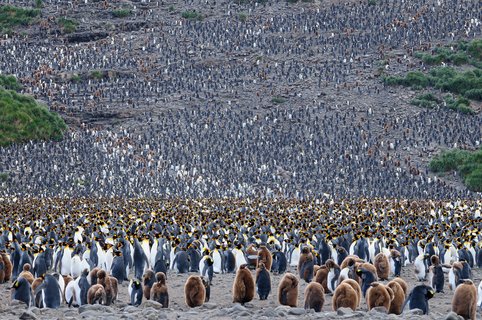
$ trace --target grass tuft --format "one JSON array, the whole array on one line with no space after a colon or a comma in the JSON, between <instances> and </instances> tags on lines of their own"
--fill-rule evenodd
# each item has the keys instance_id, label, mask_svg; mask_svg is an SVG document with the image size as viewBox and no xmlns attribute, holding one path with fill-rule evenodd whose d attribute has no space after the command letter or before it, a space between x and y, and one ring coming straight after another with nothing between
<instances>
[{"instance_id":1,"label":"grass tuft","mask_svg":"<svg viewBox=\"0 0 482 320\"><path fill-rule=\"evenodd\" d=\"M39 104L31 97L23 95L11 90L0 88L0 146L5 146L14 143L26 142L32 140L62 140L63 134L67 127L64 121L55 113L51 112L45 107Z\"/></svg>"}]
</instances>

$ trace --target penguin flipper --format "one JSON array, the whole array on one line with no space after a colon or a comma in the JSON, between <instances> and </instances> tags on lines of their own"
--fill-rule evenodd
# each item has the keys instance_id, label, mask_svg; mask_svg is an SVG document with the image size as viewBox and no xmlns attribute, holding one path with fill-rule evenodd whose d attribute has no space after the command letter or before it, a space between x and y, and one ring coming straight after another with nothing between
<instances>
[{"instance_id":1,"label":"penguin flipper","mask_svg":"<svg viewBox=\"0 0 482 320\"><path fill-rule=\"evenodd\" d=\"M285 290L284 289L281 293L280 299L280 303L283 305L287 305L288 301L286 300L288 300L287 295L287 291Z\"/></svg>"},{"instance_id":2,"label":"penguin flipper","mask_svg":"<svg viewBox=\"0 0 482 320\"><path fill-rule=\"evenodd\" d=\"M412 293L413 295L412 291L406 299L401 309L402 311L403 313L403 311L406 307L406 306L412 298Z\"/></svg>"}]
</instances>

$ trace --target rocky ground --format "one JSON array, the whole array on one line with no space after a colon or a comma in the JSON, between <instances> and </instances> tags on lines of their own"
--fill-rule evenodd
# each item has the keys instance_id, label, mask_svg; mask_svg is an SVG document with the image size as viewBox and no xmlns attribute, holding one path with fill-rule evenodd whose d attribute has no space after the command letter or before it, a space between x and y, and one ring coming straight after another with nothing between
<instances>
[{"instance_id":1,"label":"rocky ground","mask_svg":"<svg viewBox=\"0 0 482 320\"><path fill-rule=\"evenodd\" d=\"M243 306L232 303L231 288L234 278L234 274L215 275L211 289L211 300L201 307L192 309L186 306L184 299L183 287L188 275L182 274L168 273L168 283L170 304L168 309L160 309L160 305L154 302L143 300L141 307L128 306L129 301L126 282L121 285L118 301L112 306L107 307L98 305L75 308L68 308L65 304L57 310L32 308L28 310L23 305L10 302L7 284L3 285L3 292L0 297L0 319L10 319L20 317L20 319L104 319L108 320L127 319L259 319L349 319L353 318L382 320L391 319L459 319L455 317L449 318L453 293L446 284L444 293L437 293L434 298L429 300L430 310L430 315L421 315L418 310L406 311L400 316L388 315L380 310L367 311L366 304L363 299L360 309L354 312L349 309L342 309L337 312L332 311L331 295L325 295L325 303L321 314L303 310L303 293L307 283L300 283L298 303L298 309L279 305L277 301L277 286L282 276L272 275L272 292L267 301L260 301L257 297L251 302ZM410 289L417 285L413 272L413 266L409 265L402 270L402 277L408 282ZM473 269L474 284L478 285L482 277L482 272L478 269Z\"/></svg>"}]
</instances>

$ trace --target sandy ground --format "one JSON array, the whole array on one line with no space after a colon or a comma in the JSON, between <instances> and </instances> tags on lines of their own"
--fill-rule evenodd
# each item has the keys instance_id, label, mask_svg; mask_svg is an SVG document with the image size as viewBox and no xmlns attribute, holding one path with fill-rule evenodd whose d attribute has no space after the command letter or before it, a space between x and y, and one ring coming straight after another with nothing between
<instances>
[{"instance_id":1,"label":"sandy ground","mask_svg":"<svg viewBox=\"0 0 482 320\"><path fill-rule=\"evenodd\" d=\"M325 304L321 313L307 312L303 309L280 306L277 300L277 288L281 275L272 275L272 292L267 301L262 301L256 296L254 300L244 306L232 303L231 289L234 278L234 274L215 275L211 289L211 300L202 307L192 309L186 306L184 299L183 286L189 274L178 274L169 272L167 282L169 288L170 304L168 309L158 309L159 305L143 300L143 304L138 307L128 306L129 301L127 289L129 283L125 282L120 287L120 291L117 302L112 306L84 306L80 308L69 308L64 304L58 310L32 308L28 311L25 306L10 301L9 283L2 285L0 300L0 319L12 319L16 318L27 319L76 319L80 318L87 319L231 319L239 318L244 319L291 319L308 318L331 319L359 318L370 319L445 319L451 310L451 301L454 293L449 289L446 276L445 293L439 293L429 301L430 313L427 317L420 315L415 312L405 311L402 316L388 315L374 310L367 312L366 304L363 299L360 309L355 312L343 309L337 313L332 311L331 295L325 295ZM410 289L417 285L413 272L413 266L409 265L402 270L402 277L409 283ZM307 284L302 281L299 287L298 306L303 307L304 293ZM482 278L481 270L473 269L473 280L477 286Z\"/></svg>"}]
</instances>

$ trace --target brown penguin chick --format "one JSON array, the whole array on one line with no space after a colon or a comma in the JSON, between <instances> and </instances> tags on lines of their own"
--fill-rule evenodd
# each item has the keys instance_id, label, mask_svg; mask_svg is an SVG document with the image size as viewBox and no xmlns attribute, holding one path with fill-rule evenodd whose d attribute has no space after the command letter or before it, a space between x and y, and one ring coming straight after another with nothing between
<instances>
[{"instance_id":1,"label":"brown penguin chick","mask_svg":"<svg viewBox=\"0 0 482 320\"><path fill-rule=\"evenodd\" d=\"M150 296L151 288L154 282L155 282L156 276L153 270L149 269L147 270L146 270L143 276L143 293L146 300L150 300Z\"/></svg>"},{"instance_id":2,"label":"brown penguin chick","mask_svg":"<svg viewBox=\"0 0 482 320\"><path fill-rule=\"evenodd\" d=\"M11 280L13 268L12 264L9 257L6 252L2 252L0 253L4 266L4 271L5 273L4 278L4 282L7 282Z\"/></svg>"},{"instance_id":3,"label":"brown penguin chick","mask_svg":"<svg viewBox=\"0 0 482 320\"><path fill-rule=\"evenodd\" d=\"M357 295L357 307L359 307L361 302L362 295L362 291L359 283L356 281L352 279L346 279L341 282L344 283L349 284L355 291Z\"/></svg>"},{"instance_id":4,"label":"brown penguin chick","mask_svg":"<svg viewBox=\"0 0 482 320\"><path fill-rule=\"evenodd\" d=\"M257 267L258 269L260 261L261 262L263 262L265 267L268 271L271 271L272 261L272 257L271 253L266 246L262 245L258 250L258 256L256 269Z\"/></svg>"},{"instance_id":5,"label":"brown penguin chick","mask_svg":"<svg viewBox=\"0 0 482 320\"><path fill-rule=\"evenodd\" d=\"M163 305L161 306L164 308L168 308L169 303L169 299L168 290L166 283L166 277L164 273L163 272L159 272L155 274L157 282L156 281L153 285L150 292L150 299L154 301L158 302Z\"/></svg>"},{"instance_id":6,"label":"brown penguin chick","mask_svg":"<svg viewBox=\"0 0 482 320\"><path fill-rule=\"evenodd\" d=\"M233 285L232 293L233 295L233 303L237 302L243 304L250 301L254 298L255 292L255 283L252 275L250 271L247 267L247 265L241 265L237 272Z\"/></svg>"},{"instance_id":7,"label":"brown penguin chick","mask_svg":"<svg viewBox=\"0 0 482 320\"><path fill-rule=\"evenodd\" d=\"M97 284L97 274L101 269L98 267L94 267L89 273L87 278L89 283L89 284L94 285L92 284Z\"/></svg>"},{"instance_id":8,"label":"brown penguin chick","mask_svg":"<svg viewBox=\"0 0 482 320\"><path fill-rule=\"evenodd\" d=\"M105 270L100 270L97 274L97 284L99 284L103 286L105 291L106 297L104 304L108 305L112 304L115 300L117 296L117 281L115 278L108 276Z\"/></svg>"},{"instance_id":9,"label":"brown penguin chick","mask_svg":"<svg viewBox=\"0 0 482 320\"><path fill-rule=\"evenodd\" d=\"M317 271L321 269L320 268L323 266L315 265L314 264L313 271L313 276L316 277Z\"/></svg>"},{"instance_id":10,"label":"brown penguin chick","mask_svg":"<svg viewBox=\"0 0 482 320\"><path fill-rule=\"evenodd\" d=\"M372 264L367 262L366 262L359 264L357 267L357 269L359 269L361 268L366 270L374 274L375 275L377 275L377 271L376 267Z\"/></svg>"},{"instance_id":11,"label":"brown penguin chick","mask_svg":"<svg viewBox=\"0 0 482 320\"><path fill-rule=\"evenodd\" d=\"M67 287L68 283L71 281L73 281L73 278L69 275L64 275L62 276L64 280L65 287Z\"/></svg>"},{"instance_id":12,"label":"brown penguin chick","mask_svg":"<svg viewBox=\"0 0 482 320\"><path fill-rule=\"evenodd\" d=\"M366 300L368 311L376 307L384 307L388 313L390 309L390 304L394 297L394 294L391 288L387 287L382 284L378 282L373 282L370 286L367 291L366 296Z\"/></svg>"},{"instance_id":13,"label":"brown penguin chick","mask_svg":"<svg viewBox=\"0 0 482 320\"><path fill-rule=\"evenodd\" d=\"M307 285L307 286L304 293L304 308L307 309L314 309L316 313L317 312L321 312L322 308L324 304L324 290L321 284L316 282L312 282Z\"/></svg>"},{"instance_id":14,"label":"brown penguin chick","mask_svg":"<svg viewBox=\"0 0 482 320\"><path fill-rule=\"evenodd\" d=\"M301 269L305 262L314 260L313 259L313 255L311 252L309 247L303 247L301 251L298 263L297 271L300 273L300 277L303 278L303 275L301 275Z\"/></svg>"},{"instance_id":15,"label":"brown penguin chick","mask_svg":"<svg viewBox=\"0 0 482 320\"><path fill-rule=\"evenodd\" d=\"M117 301L118 293L118 281L115 277L111 276L108 276L108 277L110 280L112 291L112 301L113 303L116 299Z\"/></svg>"},{"instance_id":16,"label":"brown penguin chick","mask_svg":"<svg viewBox=\"0 0 482 320\"><path fill-rule=\"evenodd\" d=\"M455 290L460 279L459 280L459 275L463 269L463 264L460 262L454 262L451 268L454 269L449 272L453 272L454 276L454 278L452 281L449 273L449 286L451 290Z\"/></svg>"},{"instance_id":17,"label":"brown penguin chick","mask_svg":"<svg viewBox=\"0 0 482 320\"><path fill-rule=\"evenodd\" d=\"M0 283L5 283L5 265L2 258L0 256Z\"/></svg>"},{"instance_id":18,"label":"brown penguin chick","mask_svg":"<svg viewBox=\"0 0 482 320\"><path fill-rule=\"evenodd\" d=\"M431 261L432 265L437 266L440 264L440 258L436 255L432 255L430 259L431 259Z\"/></svg>"},{"instance_id":19,"label":"brown penguin chick","mask_svg":"<svg viewBox=\"0 0 482 320\"><path fill-rule=\"evenodd\" d=\"M359 256L353 255L348 255L342 262L340 266L340 269L343 269L347 267L352 266L358 263L362 263L366 262L358 257Z\"/></svg>"},{"instance_id":20,"label":"brown penguin chick","mask_svg":"<svg viewBox=\"0 0 482 320\"><path fill-rule=\"evenodd\" d=\"M248 246L246 250L246 257L247 262L250 267L256 267L257 263L257 254L258 256L257 244L251 243L253 244L248 245Z\"/></svg>"},{"instance_id":21,"label":"brown penguin chick","mask_svg":"<svg viewBox=\"0 0 482 320\"><path fill-rule=\"evenodd\" d=\"M322 285L325 292L329 292L327 285L327 279L329 271L325 264L318 269L318 270L315 275L314 281L321 284Z\"/></svg>"},{"instance_id":22,"label":"brown penguin chick","mask_svg":"<svg viewBox=\"0 0 482 320\"><path fill-rule=\"evenodd\" d=\"M375 257L374 265L376 269L376 273L379 279L382 280L387 280L389 276L390 272L390 264L388 259L387 256L382 253L378 253Z\"/></svg>"},{"instance_id":23,"label":"brown penguin chick","mask_svg":"<svg viewBox=\"0 0 482 320\"><path fill-rule=\"evenodd\" d=\"M187 280L184 287L185 299L186 304L191 308L195 307L202 306L205 300L206 291L202 280L200 276L190 276Z\"/></svg>"},{"instance_id":24,"label":"brown penguin chick","mask_svg":"<svg viewBox=\"0 0 482 320\"><path fill-rule=\"evenodd\" d=\"M31 266L29 263L25 263L23 267L23 271L18 275L19 278L22 277L26 279L30 284L32 284L34 280L34 277L32 273L30 272Z\"/></svg>"},{"instance_id":25,"label":"brown penguin chick","mask_svg":"<svg viewBox=\"0 0 482 320\"><path fill-rule=\"evenodd\" d=\"M42 283L44 279L41 277L37 277L39 278L35 278L31 285L32 292L35 292L35 290L41 283L42 285Z\"/></svg>"},{"instance_id":26,"label":"brown penguin chick","mask_svg":"<svg viewBox=\"0 0 482 320\"><path fill-rule=\"evenodd\" d=\"M474 284L471 279L465 279L463 283L459 284L456 289L452 301L452 311L466 319L476 320L477 300L477 290Z\"/></svg>"},{"instance_id":27,"label":"brown penguin chick","mask_svg":"<svg viewBox=\"0 0 482 320\"><path fill-rule=\"evenodd\" d=\"M406 297L406 295L402 287L398 281L392 280L387 285L393 292L394 296L392 302L391 300L390 308L388 313L393 314L399 315L403 312L402 308Z\"/></svg>"},{"instance_id":28,"label":"brown penguin chick","mask_svg":"<svg viewBox=\"0 0 482 320\"><path fill-rule=\"evenodd\" d=\"M87 303L90 304L105 304L107 299L106 297L106 293L104 287L100 284L93 284L89 289L87 293Z\"/></svg>"},{"instance_id":29,"label":"brown penguin chick","mask_svg":"<svg viewBox=\"0 0 482 320\"><path fill-rule=\"evenodd\" d=\"M344 307L345 308L351 308L354 312L357 307L357 301L358 297L356 292L350 284L343 282L337 286L333 295L332 302L332 306L334 311L336 311L340 308Z\"/></svg>"},{"instance_id":30,"label":"brown penguin chick","mask_svg":"<svg viewBox=\"0 0 482 320\"><path fill-rule=\"evenodd\" d=\"M402 288L405 295L405 297L407 297L408 291L408 286L407 282L403 279L399 277L397 277L392 280L398 283Z\"/></svg>"},{"instance_id":31,"label":"brown penguin chick","mask_svg":"<svg viewBox=\"0 0 482 320\"><path fill-rule=\"evenodd\" d=\"M298 280L295 275L290 273L286 273L279 283L278 290L278 300L281 305L286 305L292 307L296 307L298 298Z\"/></svg>"}]
</instances>

